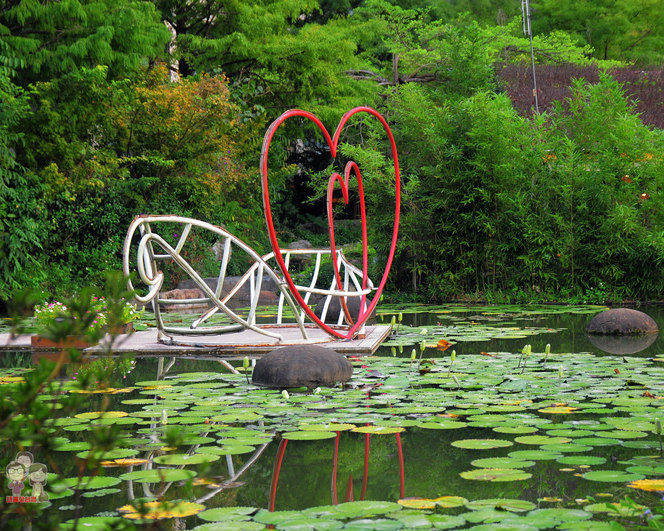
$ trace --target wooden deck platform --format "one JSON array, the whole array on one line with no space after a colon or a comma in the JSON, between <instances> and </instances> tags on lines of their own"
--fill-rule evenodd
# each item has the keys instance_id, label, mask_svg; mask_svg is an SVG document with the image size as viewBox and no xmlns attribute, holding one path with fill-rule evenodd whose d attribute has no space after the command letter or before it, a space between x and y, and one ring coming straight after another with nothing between
<instances>
[{"instance_id":1,"label":"wooden deck platform","mask_svg":"<svg viewBox=\"0 0 664 531\"><path fill-rule=\"evenodd\" d=\"M277 330L284 338L281 342L249 330L219 335L190 337L176 336L172 344L158 343L156 329L137 331L131 334L117 336L115 341L109 347L112 354L128 354L152 356L194 356L198 355L222 357L231 359L245 356L258 357L280 346L303 344L298 328L284 327ZM389 334L391 327L387 325L366 326L365 338L350 340L336 340L317 328L307 330L315 343L332 349L344 355L364 356L373 354ZM0 352L43 352L49 349L35 349L32 345L30 335L11 338L10 334L0 334ZM96 355L103 353L109 346L103 344L82 349L86 354Z\"/></svg>"}]
</instances>

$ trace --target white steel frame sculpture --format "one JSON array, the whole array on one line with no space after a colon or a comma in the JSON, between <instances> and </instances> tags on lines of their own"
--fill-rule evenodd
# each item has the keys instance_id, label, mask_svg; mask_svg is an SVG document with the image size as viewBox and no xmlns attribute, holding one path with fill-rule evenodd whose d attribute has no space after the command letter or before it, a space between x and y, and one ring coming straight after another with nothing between
<instances>
[{"instance_id":1,"label":"white steel frame sculpture","mask_svg":"<svg viewBox=\"0 0 664 531\"><path fill-rule=\"evenodd\" d=\"M308 321L305 311L296 304L282 275L277 273L271 263L276 263L273 252L262 256L240 239L222 227L190 218L173 215L139 215L132 221L125 239L123 251L123 270L129 290L136 290L130 278L132 271L132 256L136 265L135 270L140 280L149 289L146 295L135 294L136 301L143 304L152 304L155 315L159 342L172 343L174 336L222 335L247 329L276 340L277 344L283 341L283 335L279 333L279 328L297 328L301 337L300 343L321 342L320 338L312 338L309 330L320 327ZM313 270L306 284L295 286L307 304L313 294L323 295L321 319L325 323L330 302L334 297L342 297L344 302L353 297L365 298L375 289L371 282L362 290L362 271L349 262L340 249L335 252L338 270L343 273L343 285L339 287L334 277L328 288L317 287L324 257L331 254L330 249L281 249L282 258L288 269L293 256L308 256L315 259ZM194 227L210 231L218 236L222 244L221 263L216 286L214 291L189 262L184 254L185 245ZM162 265L170 262L176 264L204 294L204 298L166 299L161 296L164 280ZM162 304L175 305L208 304L209 308L187 327L170 326L163 321ZM266 324L257 323L256 316L264 276L269 277L278 288L278 304L275 322ZM222 297L222 291L230 260L234 247L247 254L252 263L233 288ZM247 283L249 287L249 309L246 317L241 316L228 305ZM205 322L220 310L234 323L224 326L206 326ZM173 245L156 231L157 227L166 229L162 234L173 234L174 227L181 232ZM347 323L345 312L341 311L333 327L342 329L353 323ZM296 323L285 323L284 309L290 307ZM336 339L330 335L329 340Z\"/></svg>"},{"instance_id":2,"label":"white steel frame sculpture","mask_svg":"<svg viewBox=\"0 0 664 531\"><path fill-rule=\"evenodd\" d=\"M356 107L343 115L332 137L315 115L298 109L287 111L271 124L264 137L260 165L264 212L272 253L262 256L241 240L223 228L204 222L174 215L164 216L141 215L135 218L128 231L123 252L123 270L131 290L134 286L129 279L133 244L137 230L140 238L136 252L136 268L140 279L150 289L146 295L136 297L140 303L153 303L157 324L159 341L172 341L172 335L185 336L234 332L246 329L283 342L279 327L290 326L283 321L285 305L291 308L303 342L314 341L306 330L316 326L331 339L350 339L364 333L365 323L378 303L396 251L400 210L400 177L398 157L394 138L386 121L377 111L368 107ZM328 225L330 249L280 249L271 211L267 162L270 144L277 130L287 119L294 118L308 120L326 140L331 156L335 158L342 131L348 120L358 114L379 120L389 142L394 167L395 189L394 222L390 246L383 274L376 287L368 277L368 248L366 211L361 172L356 162L348 161L343 176L335 171L329 176L327 192ZM347 204L350 180L357 182L361 216L362 238L362 270L352 265L335 245L334 230L333 191L339 187ZM182 250L194 227L217 233L223 247L217 285L214 291L187 260ZM177 300L161 298L160 293L164 280L160 262L172 262L181 268L204 294L204 298ZM162 319L160 303L174 304L208 303L210 307L187 328L167 326ZM278 310L275 323L268 325L257 323L256 312L264 274L273 280L279 292ZM222 289L233 247L243 250L251 259L251 264L233 289L222 297ZM310 279L296 282L289 270L291 258L296 255L314 255L316 262ZM248 282L250 302L247 318L242 317L230 308L229 302ZM184 224L174 246L155 231L154 224ZM330 260L334 273L330 285L319 287L319 275L323 257ZM204 326L205 321L219 310L228 316L233 323L222 327ZM341 309L335 326L325 322L330 301L338 297ZM312 312L310 299L314 294L323 296L323 310L320 316ZM349 298L359 298L357 316L352 316L347 303Z\"/></svg>"}]
</instances>

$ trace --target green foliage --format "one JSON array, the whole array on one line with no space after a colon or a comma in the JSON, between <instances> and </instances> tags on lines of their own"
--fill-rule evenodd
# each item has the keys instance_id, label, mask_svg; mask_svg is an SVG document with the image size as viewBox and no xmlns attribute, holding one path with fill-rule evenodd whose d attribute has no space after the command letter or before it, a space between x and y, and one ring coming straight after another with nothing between
<instances>
[{"instance_id":1,"label":"green foliage","mask_svg":"<svg viewBox=\"0 0 664 531\"><path fill-rule=\"evenodd\" d=\"M403 277L396 284L405 284L404 272L415 272L432 298L445 298L465 293L516 290L526 292L585 292L610 284L622 297L637 298L655 297L662 287L660 270L662 262L660 200L655 192L661 185L661 133L648 130L633 113L618 84L605 74L596 86L577 81L572 98L550 115L531 121L517 116L507 97L481 93L451 104L437 93L411 84L393 92L390 111L404 163L404 209L398 270ZM647 278L637 272L646 269L659 271Z\"/></svg>"},{"instance_id":2,"label":"green foliage","mask_svg":"<svg viewBox=\"0 0 664 531\"><path fill-rule=\"evenodd\" d=\"M275 117L288 107L309 106L314 102L321 107L330 105L336 109L347 99L355 97L361 89L343 73L356 65L356 43L352 33L356 29L344 19L331 19L324 27L314 21L320 3L314 0L243 2L235 0L223 0L199 3L183 8L181 1L161 0L155 3L173 32L174 58L179 60L179 72L185 76L197 72L224 72L236 88L251 98L243 102L249 108L263 113L268 108ZM344 13L343 5L334 7ZM310 15L311 22L303 23Z\"/></svg>"},{"instance_id":3,"label":"green foliage","mask_svg":"<svg viewBox=\"0 0 664 531\"><path fill-rule=\"evenodd\" d=\"M64 466L55 459L57 443L52 434L55 429L55 418L74 417L86 404L90 405L90 393L103 393L105 388L111 388L133 368L132 360L105 356L91 363L79 350L62 350L57 361L51 361L44 357L38 364L27 369L15 369L15 382L0 386L0 439L3 444L0 460L3 470L19 451L28 451L40 461L47 464L49 476L47 490L53 492L53 485L73 473L75 477L104 476L104 471L98 458L80 459L75 466ZM6 503L0 504L0 528L20 530L28 526L38 529L52 529L62 522L62 513L45 512L44 504L32 503ZM77 326L68 320L54 322L40 332L53 339L62 339L76 330L81 331L88 319L91 307L90 289L69 301L71 311L82 317ZM86 439L90 444L90 455L98 454L119 447L118 426L98 425L88 431ZM121 313L116 313L124 304L123 298L128 296L123 287L123 279L111 276L102 293L106 296L109 323L123 319ZM108 395L102 394L101 411L107 410L110 403ZM16 308L17 313L27 313L31 308ZM74 503L79 503L82 491L77 491ZM132 524L128 524L122 529L136 529Z\"/></svg>"},{"instance_id":4,"label":"green foliage","mask_svg":"<svg viewBox=\"0 0 664 531\"><path fill-rule=\"evenodd\" d=\"M531 2L533 34L551 31L555 28L566 32L581 45L585 44L592 47L596 58L635 62L643 66L662 64L662 54L664 3L660 0L650 0L635 2L628 0L564 0L538 0Z\"/></svg>"},{"instance_id":5,"label":"green foliage","mask_svg":"<svg viewBox=\"0 0 664 531\"><path fill-rule=\"evenodd\" d=\"M0 34L20 63L22 82L49 79L82 67L92 68L98 65L107 65L114 76L123 75L136 69L148 58L158 57L163 53L169 37L168 31L161 22L152 2L125 0L70 0L58 2L41 2L12 0L6 3L0 13Z\"/></svg>"},{"instance_id":6,"label":"green foliage","mask_svg":"<svg viewBox=\"0 0 664 531\"><path fill-rule=\"evenodd\" d=\"M23 135L16 128L21 120L29 114L29 108L26 96L11 80L10 75L20 63L9 51L5 56L6 46L0 40L0 300L7 298L12 291L24 286L35 286L41 275L39 264L34 255L41 249L39 219L36 193L38 188L33 176L24 169L16 160L16 150L23 140Z\"/></svg>"},{"instance_id":7,"label":"green foliage","mask_svg":"<svg viewBox=\"0 0 664 531\"><path fill-rule=\"evenodd\" d=\"M232 103L225 79L221 76L193 78L174 84L168 82L165 68L152 69L134 80L109 81L105 67L84 68L56 80L36 84L30 94L35 111L22 122L26 142L19 154L20 161L38 176L42 184L40 201L46 218L47 235L42 242L51 272L45 289L59 293L58 287L82 285L89 278L101 280L100 270L118 268L124 234L132 218L142 212L189 215L218 224L224 224L252 243L260 242L255 229L259 217L257 190L251 183L252 176L245 167L238 143L253 131L253 126L238 119L239 109ZM199 242L201 249L215 242Z\"/></svg>"},{"instance_id":8,"label":"green foliage","mask_svg":"<svg viewBox=\"0 0 664 531\"><path fill-rule=\"evenodd\" d=\"M118 267L126 226L137 213L176 213L223 225L259 250L267 250L256 171L262 137L268 121L292 106L313 111L328 127L353 105L371 105L381 110L393 127L401 156L403 188L401 230L391 288L415 291L438 299L460 295L554 293L574 296L657 297L664 244L659 192L662 165L661 132L645 129L618 85L605 75L595 87L578 80L569 99L541 118L525 119L517 115L496 77L496 68L530 61L530 41L523 36L519 7L500 0L434 2L377 0L332 2L269 0L251 3L225 0L188 4L175 0L154 2L73 0L64 2L9 1L0 16L0 300L7 301L15 288L32 285L58 295L102 278L103 269ZM644 64L658 57L660 0L637 4L608 0L592 6L588 2L555 4L544 0L533 4L535 61L539 64L613 65L618 60L640 59ZM322 143L317 168L292 165L293 141L316 147L320 140L304 121L290 120L275 136L270 157L271 193L281 235L288 240L304 237L322 245L326 222L322 201L305 204L309 177L325 191L328 176ZM394 197L392 164L381 127L367 119L344 129L339 162L357 160L366 183L371 246L377 251L370 275L377 276L390 244ZM204 256L213 242L200 239L189 258L206 269ZM346 243L360 240L356 224L348 223L338 231ZM353 217L353 205L338 214ZM170 79L179 68L180 81Z\"/></svg>"}]
</instances>

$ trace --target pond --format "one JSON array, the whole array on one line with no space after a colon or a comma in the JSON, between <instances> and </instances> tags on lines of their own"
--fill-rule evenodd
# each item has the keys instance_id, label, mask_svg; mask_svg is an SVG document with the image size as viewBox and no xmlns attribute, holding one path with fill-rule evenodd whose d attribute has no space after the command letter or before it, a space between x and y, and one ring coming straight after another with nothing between
<instances>
[{"instance_id":1,"label":"pond","mask_svg":"<svg viewBox=\"0 0 664 531\"><path fill-rule=\"evenodd\" d=\"M659 336L643 351L617 355L599 350L582 331L599 307L416 307L383 307L377 319L388 322L395 316L395 332L373 357L353 359L354 373L347 389L269 390L250 385L239 360L235 375L214 359L156 358L97 360L92 366L106 367L111 386L88 392L78 414L66 418L55 413L47 421L50 450L26 440L10 440L2 454L6 462L23 446L49 468L43 522L70 522L61 528L71 528L76 517L85 529L106 529L120 522L149 522L158 517L159 529L261 529L273 526L282 530L382 529L630 529L647 524L647 510L662 510L664 470L656 419L664 419L664 357ZM69 368L40 399L46 405L62 391L77 395L90 367L75 373ZM0 383L18 385L27 368L9 367L6 355ZM643 309L663 327L664 313L660 307ZM84 463L99 460L102 474L91 476ZM93 442L107 450L89 453ZM130 506L146 503L140 515Z\"/></svg>"}]
</instances>

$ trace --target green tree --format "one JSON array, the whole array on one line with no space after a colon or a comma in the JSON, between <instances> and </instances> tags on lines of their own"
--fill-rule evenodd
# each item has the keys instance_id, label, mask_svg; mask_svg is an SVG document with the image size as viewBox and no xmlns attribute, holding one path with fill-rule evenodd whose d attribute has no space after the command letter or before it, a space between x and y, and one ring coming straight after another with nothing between
<instances>
[{"instance_id":1,"label":"green tree","mask_svg":"<svg viewBox=\"0 0 664 531\"><path fill-rule=\"evenodd\" d=\"M319 12L319 3L314 0L266 0L248 3L237 0L213 0L188 4L174 0L158 0L156 5L174 35L174 58L179 60L179 72L185 76L198 72L222 72L229 78L234 94L246 108L248 117L262 113L266 107L270 107L268 114L275 117L287 108L299 106L310 107L315 104L324 114L327 107L346 103L356 97L361 88L344 74L346 70L357 67L355 29L348 19L332 19L324 25L307 21L316 19L315 14Z\"/></svg>"},{"instance_id":2,"label":"green tree","mask_svg":"<svg viewBox=\"0 0 664 531\"><path fill-rule=\"evenodd\" d=\"M590 45L594 50L594 57L601 59L612 59L635 62L643 66L661 64L663 58L662 51L664 43L664 2L660 0L579 0L538 0L532 2L532 22L534 34L550 31L554 29L566 31L576 39L578 43Z\"/></svg>"},{"instance_id":3,"label":"green tree","mask_svg":"<svg viewBox=\"0 0 664 531\"><path fill-rule=\"evenodd\" d=\"M24 86L31 81L49 79L82 67L108 66L111 76L125 75L151 59L165 55L169 35L151 2L130 0L65 0L58 2L40 2L25 0L10 0L5 2L0 13L0 38L7 43L14 56L23 63L19 71L19 82Z\"/></svg>"},{"instance_id":4,"label":"green tree","mask_svg":"<svg viewBox=\"0 0 664 531\"><path fill-rule=\"evenodd\" d=\"M4 43L0 40L0 301L7 299L12 291L27 286L35 286L42 277L39 263L36 256L41 247L40 209L37 200L38 187L32 175L16 161L16 151L23 140L23 135L15 129L20 120L28 115L29 107L26 95L12 81L11 76L14 72L14 67L21 67L21 61L16 59Z\"/></svg>"}]
</instances>

